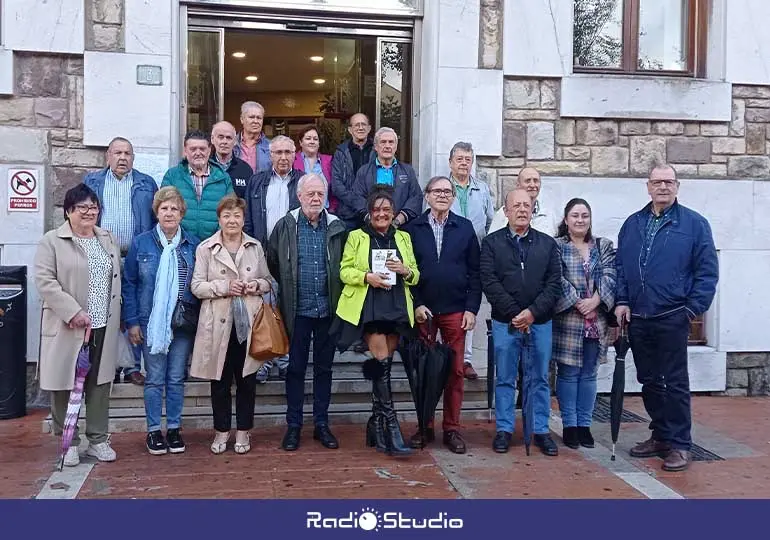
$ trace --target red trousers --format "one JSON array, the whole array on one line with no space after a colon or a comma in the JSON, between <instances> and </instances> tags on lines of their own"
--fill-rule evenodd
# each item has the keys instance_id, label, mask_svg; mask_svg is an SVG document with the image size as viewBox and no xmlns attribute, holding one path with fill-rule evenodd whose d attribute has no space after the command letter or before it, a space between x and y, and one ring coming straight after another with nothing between
<instances>
[{"instance_id":1,"label":"red trousers","mask_svg":"<svg viewBox=\"0 0 770 540\"><path fill-rule=\"evenodd\" d=\"M428 323L419 324L420 335L424 339L435 340L437 331L440 331L442 342L452 348L454 352L454 363L450 371L443 395L443 418L442 427L443 431L458 430L460 426L460 413L462 405L464 390L464 353L466 332L461 328L464 312L434 315L431 327L432 335L428 335Z\"/></svg>"}]
</instances>

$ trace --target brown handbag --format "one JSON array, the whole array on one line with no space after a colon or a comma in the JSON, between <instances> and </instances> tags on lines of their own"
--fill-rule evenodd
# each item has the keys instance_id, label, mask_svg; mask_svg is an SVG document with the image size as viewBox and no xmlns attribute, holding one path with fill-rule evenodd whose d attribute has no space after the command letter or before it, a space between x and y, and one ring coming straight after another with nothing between
<instances>
[{"instance_id":1,"label":"brown handbag","mask_svg":"<svg viewBox=\"0 0 770 540\"><path fill-rule=\"evenodd\" d=\"M267 302L263 303L253 322L249 350L249 356L258 361L265 361L277 357L285 356L289 351L289 340L280 313Z\"/></svg>"}]
</instances>

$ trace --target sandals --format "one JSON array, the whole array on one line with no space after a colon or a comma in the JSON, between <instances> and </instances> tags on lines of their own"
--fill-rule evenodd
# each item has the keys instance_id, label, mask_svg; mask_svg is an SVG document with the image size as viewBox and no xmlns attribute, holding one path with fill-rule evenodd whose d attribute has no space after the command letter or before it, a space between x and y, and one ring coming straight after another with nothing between
<instances>
[{"instance_id":1,"label":"sandals","mask_svg":"<svg viewBox=\"0 0 770 540\"><path fill-rule=\"evenodd\" d=\"M230 438L230 431L226 432L216 432L214 439L210 447L211 452L215 454L221 454L225 452Z\"/></svg>"},{"instance_id":2,"label":"sandals","mask_svg":"<svg viewBox=\"0 0 770 540\"><path fill-rule=\"evenodd\" d=\"M244 454L248 453L251 449L250 440L250 433L247 431L236 431L236 441L234 447L234 451L238 454Z\"/></svg>"}]
</instances>

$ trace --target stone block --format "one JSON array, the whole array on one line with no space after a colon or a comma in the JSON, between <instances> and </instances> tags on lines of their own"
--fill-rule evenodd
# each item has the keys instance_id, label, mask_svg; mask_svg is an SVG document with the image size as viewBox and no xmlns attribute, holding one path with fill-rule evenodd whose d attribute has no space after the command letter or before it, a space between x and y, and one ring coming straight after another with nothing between
<instances>
[{"instance_id":1,"label":"stone block","mask_svg":"<svg viewBox=\"0 0 770 540\"><path fill-rule=\"evenodd\" d=\"M712 139L712 151L716 154L740 155L746 153L746 140L743 138L718 137Z\"/></svg>"},{"instance_id":2,"label":"stone block","mask_svg":"<svg viewBox=\"0 0 770 540\"><path fill-rule=\"evenodd\" d=\"M726 384L727 388L747 388L749 384L749 372L745 369L727 369L726 374Z\"/></svg>"},{"instance_id":3,"label":"stone block","mask_svg":"<svg viewBox=\"0 0 770 540\"><path fill-rule=\"evenodd\" d=\"M754 177L765 178L770 176L770 157L764 156L732 156L728 158L728 173L730 176L745 177Z\"/></svg>"},{"instance_id":4,"label":"stone block","mask_svg":"<svg viewBox=\"0 0 770 540\"><path fill-rule=\"evenodd\" d=\"M761 124L750 123L746 125L746 134L745 138L746 148L746 153L752 155L761 155L765 154L765 141L766 127Z\"/></svg>"},{"instance_id":5,"label":"stone block","mask_svg":"<svg viewBox=\"0 0 770 540\"><path fill-rule=\"evenodd\" d=\"M554 129L554 124L550 122L529 122L527 125L527 140L526 149L527 159L542 160L550 160L554 159L555 138Z\"/></svg>"},{"instance_id":6,"label":"stone block","mask_svg":"<svg viewBox=\"0 0 770 540\"><path fill-rule=\"evenodd\" d=\"M702 165L698 165L698 175L702 177L710 178L717 177L721 178L727 175L727 164L704 164Z\"/></svg>"},{"instance_id":7,"label":"stone block","mask_svg":"<svg viewBox=\"0 0 770 540\"><path fill-rule=\"evenodd\" d=\"M770 126L769 124L766 128L766 137L769 141L770 139Z\"/></svg>"},{"instance_id":8,"label":"stone block","mask_svg":"<svg viewBox=\"0 0 770 540\"><path fill-rule=\"evenodd\" d=\"M540 86L538 80L529 79L525 80L504 80L504 107L518 109L537 109L540 105Z\"/></svg>"},{"instance_id":9,"label":"stone block","mask_svg":"<svg viewBox=\"0 0 770 540\"><path fill-rule=\"evenodd\" d=\"M693 177L697 176L698 172L698 165L692 164L673 164L672 162L671 166L676 172L678 177Z\"/></svg>"},{"instance_id":10,"label":"stone block","mask_svg":"<svg viewBox=\"0 0 770 540\"><path fill-rule=\"evenodd\" d=\"M35 119L37 127L67 127L69 117L68 106L68 100L64 98L35 98Z\"/></svg>"},{"instance_id":11,"label":"stone block","mask_svg":"<svg viewBox=\"0 0 770 540\"><path fill-rule=\"evenodd\" d=\"M758 108L770 108L770 99L746 99L745 102L747 107Z\"/></svg>"},{"instance_id":12,"label":"stone block","mask_svg":"<svg viewBox=\"0 0 770 540\"><path fill-rule=\"evenodd\" d=\"M548 80L542 80L540 87L540 108L545 109L556 109L558 104L559 82L555 80L550 79Z\"/></svg>"},{"instance_id":13,"label":"stone block","mask_svg":"<svg viewBox=\"0 0 770 540\"><path fill-rule=\"evenodd\" d=\"M618 123L614 121L577 120L576 125L576 142L581 145L602 146L610 146L617 143L618 133Z\"/></svg>"},{"instance_id":14,"label":"stone block","mask_svg":"<svg viewBox=\"0 0 770 540\"><path fill-rule=\"evenodd\" d=\"M736 100L734 99L732 103L732 116L729 128L729 135L742 136L745 134L745 116L746 108L744 100Z\"/></svg>"},{"instance_id":15,"label":"stone block","mask_svg":"<svg viewBox=\"0 0 770 540\"><path fill-rule=\"evenodd\" d=\"M486 69L502 69L502 59L503 8L501 0L495 0L490 2L482 2L480 6L479 17L480 28L479 37L479 45L480 67Z\"/></svg>"},{"instance_id":16,"label":"stone block","mask_svg":"<svg viewBox=\"0 0 770 540\"><path fill-rule=\"evenodd\" d=\"M523 158L494 157L482 156L478 156L477 167L494 168L517 167L523 167L525 162Z\"/></svg>"},{"instance_id":17,"label":"stone block","mask_svg":"<svg viewBox=\"0 0 770 540\"><path fill-rule=\"evenodd\" d=\"M650 133L651 129L651 122L643 121L620 121L619 131L620 135L646 135Z\"/></svg>"},{"instance_id":18,"label":"stone block","mask_svg":"<svg viewBox=\"0 0 770 540\"><path fill-rule=\"evenodd\" d=\"M732 95L736 98L747 98L770 99L770 87L766 86L734 85Z\"/></svg>"},{"instance_id":19,"label":"stone block","mask_svg":"<svg viewBox=\"0 0 770 540\"><path fill-rule=\"evenodd\" d=\"M92 11L91 16L93 22L112 24L119 24L123 23L123 18L124 0L92 0Z\"/></svg>"},{"instance_id":20,"label":"stone block","mask_svg":"<svg viewBox=\"0 0 770 540\"><path fill-rule=\"evenodd\" d=\"M621 174L626 174L629 169L629 149L618 147L594 147L591 153L591 170L592 174L604 175Z\"/></svg>"},{"instance_id":21,"label":"stone block","mask_svg":"<svg viewBox=\"0 0 770 540\"><path fill-rule=\"evenodd\" d=\"M655 163L665 163L667 159L666 144L666 139L661 136L656 136L652 136L634 137L630 137L630 170L632 174L647 175L651 166Z\"/></svg>"},{"instance_id":22,"label":"stone block","mask_svg":"<svg viewBox=\"0 0 770 540\"><path fill-rule=\"evenodd\" d=\"M66 129L49 129L49 136L50 144L55 147L63 147L67 146L67 133Z\"/></svg>"},{"instance_id":23,"label":"stone block","mask_svg":"<svg viewBox=\"0 0 770 540\"><path fill-rule=\"evenodd\" d=\"M92 42L88 48L89 50L118 52L122 50L123 46L122 41L122 28L119 26L100 24L94 24L92 27Z\"/></svg>"},{"instance_id":24,"label":"stone block","mask_svg":"<svg viewBox=\"0 0 770 540\"><path fill-rule=\"evenodd\" d=\"M583 146L572 146L562 148L562 159L567 160L571 160L580 161L589 160L591 156L591 148Z\"/></svg>"},{"instance_id":25,"label":"stone block","mask_svg":"<svg viewBox=\"0 0 770 540\"><path fill-rule=\"evenodd\" d=\"M618 137L618 146L625 147L629 147L630 143L630 138L631 137L622 135Z\"/></svg>"},{"instance_id":26,"label":"stone block","mask_svg":"<svg viewBox=\"0 0 770 540\"><path fill-rule=\"evenodd\" d=\"M575 120L565 119L556 120L555 127L555 131L556 143L562 145L575 145ZM768 138L770 138L770 127L768 127Z\"/></svg>"},{"instance_id":27,"label":"stone block","mask_svg":"<svg viewBox=\"0 0 770 540\"><path fill-rule=\"evenodd\" d=\"M728 160L728 156L718 155L712 155L711 158L711 162L713 163L722 164L726 164Z\"/></svg>"},{"instance_id":28,"label":"stone block","mask_svg":"<svg viewBox=\"0 0 770 540\"><path fill-rule=\"evenodd\" d=\"M84 77L72 75L68 76L69 92L69 113L68 124L70 128L77 129L82 129L83 125L84 97Z\"/></svg>"},{"instance_id":29,"label":"stone block","mask_svg":"<svg viewBox=\"0 0 770 540\"><path fill-rule=\"evenodd\" d=\"M770 368L750 368L748 371L748 396L761 396L770 394Z\"/></svg>"},{"instance_id":30,"label":"stone block","mask_svg":"<svg viewBox=\"0 0 770 540\"><path fill-rule=\"evenodd\" d=\"M748 394L748 388L729 388L722 392L716 394L720 396L733 397L746 397Z\"/></svg>"},{"instance_id":31,"label":"stone block","mask_svg":"<svg viewBox=\"0 0 770 540\"><path fill-rule=\"evenodd\" d=\"M62 94L64 65L63 58L58 56L42 55L37 55L26 53L15 53L15 67L16 85L14 94L20 96L43 97L66 97Z\"/></svg>"},{"instance_id":32,"label":"stone block","mask_svg":"<svg viewBox=\"0 0 770 540\"><path fill-rule=\"evenodd\" d=\"M705 136L719 136L723 137L728 136L729 132L729 127L727 124L711 123L705 123L700 125L700 135Z\"/></svg>"},{"instance_id":33,"label":"stone block","mask_svg":"<svg viewBox=\"0 0 770 540\"><path fill-rule=\"evenodd\" d=\"M579 175L588 175L591 173L589 161L582 162L574 161L529 161L526 165L534 167L542 174L561 174L568 175L572 174Z\"/></svg>"},{"instance_id":34,"label":"stone block","mask_svg":"<svg viewBox=\"0 0 770 540\"><path fill-rule=\"evenodd\" d=\"M72 75L78 75L82 76L84 69L84 62L82 56L76 57L70 57L65 60L65 73Z\"/></svg>"},{"instance_id":35,"label":"stone block","mask_svg":"<svg viewBox=\"0 0 770 540\"><path fill-rule=\"evenodd\" d=\"M55 207L51 213L50 228L53 229L57 228L63 224L65 220L63 208L61 207Z\"/></svg>"},{"instance_id":36,"label":"stone block","mask_svg":"<svg viewBox=\"0 0 770 540\"><path fill-rule=\"evenodd\" d=\"M59 166L82 167L91 167L96 168L104 166L104 150L94 149L85 149L53 148L51 158L51 164L56 167Z\"/></svg>"},{"instance_id":37,"label":"stone block","mask_svg":"<svg viewBox=\"0 0 770 540\"><path fill-rule=\"evenodd\" d=\"M652 132L656 134L665 135L680 135L684 133L684 124L681 122L654 122L652 125Z\"/></svg>"},{"instance_id":38,"label":"stone block","mask_svg":"<svg viewBox=\"0 0 770 540\"><path fill-rule=\"evenodd\" d=\"M54 206L62 206L65 194L69 189L82 182L84 177L90 170L86 168L68 167L53 167L52 196Z\"/></svg>"},{"instance_id":39,"label":"stone block","mask_svg":"<svg viewBox=\"0 0 770 540\"><path fill-rule=\"evenodd\" d=\"M0 126L0 161L12 162L45 163L48 159L48 135L45 130L22 127L8 126Z\"/></svg>"},{"instance_id":40,"label":"stone block","mask_svg":"<svg viewBox=\"0 0 770 540\"><path fill-rule=\"evenodd\" d=\"M526 124L519 122L503 122L503 128L502 151L503 156L508 157L523 157L526 153Z\"/></svg>"},{"instance_id":41,"label":"stone block","mask_svg":"<svg viewBox=\"0 0 770 540\"><path fill-rule=\"evenodd\" d=\"M684 136L696 136L700 134L700 125L697 123L690 122L684 124Z\"/></svg>"},{"instance_id":42,"label":"stone block","mask_svg":"<svg viewBox=\"0 0 770 540\"><path fill-rule=\"evenodd\" d=\"M34 99L27 97L4 97L0 99L0 124L7 125L34 126Z\"/></svg>"},{"instance_id":43,"label":"stone block","mask_svg":"<svg viewBox=\"0 0 770 540\"><path fill-rule=\"evenodd\" d=\"M706 138L694 137L686 138L671 138L666 141L666 153L668 161L679 163L709 163L711 155L711 140Z\"/></svg>"},{"instance_id":44,"label":"stone block","mask_svg":"<svg viewBox=\"0 0 770 540\"><path fill-rule=\"evenodd\" d=\"M745 117L746 122L751 122L766 123L770 122L770 109L762 108L746 108L746 112Z\"/></svg>"},{"instance_id":45,"label":"stone block","mask_svg":"<svg viewBox=\"0 0 770 540\"><path fill-rule=\"evenodd\" d=\"M507 120L530 121L555 121L558 117L558 112L555 110L543 110L521 109L509 109L504 111L504 119Z\"/></svg>"},{"instance_id":46,"label":"stone block","mask_svg":"<svg viewBox=\"0 0 770 540\"><path fill-rule=\"evenodd\" d=\"M498 174L497 169L491 168L485 168L477 167L476 176L478 180L486 183L489 187L492 200L496 200L498 189Z\"/></svg>"}]
</instances>

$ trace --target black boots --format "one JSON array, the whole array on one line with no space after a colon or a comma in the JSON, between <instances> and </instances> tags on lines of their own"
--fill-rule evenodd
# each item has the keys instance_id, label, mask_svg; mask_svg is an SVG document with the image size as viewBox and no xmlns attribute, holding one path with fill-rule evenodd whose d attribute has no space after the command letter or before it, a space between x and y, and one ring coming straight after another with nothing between
<instances>
[{"instance_id":1,"label":"black boots","mask_svg":"<svg viewBox=\"0 0 770 540\"><path fill-rule=\"evenodd\" d=\"M570 448L575 449L579 448L580 444L578 436L578 428L573 426L574 427L563 427L563 442L566 446Z\"/></svg>"},{"instance_id":2,"label":"black boots","mask_svg":"<svg viewBox=\"0 0 770 540\"><path fill-rule=\"evenodd\" d=\"M373 415L367 424L367 445L375 446L377 450L395 456L404 456L409 455L413 452L404 442L403 438L393 405L391 387L391 370L392 358L389 357L382 361L371 359L366 361L370 363L376 362L377 366L365 366L365 374L371 375L372 387Z\"/></svg>"}]
</instances>

